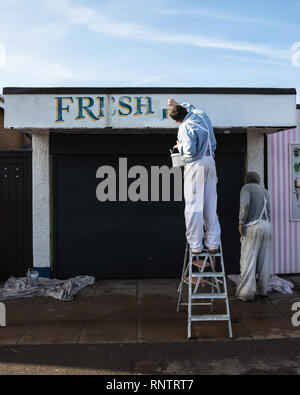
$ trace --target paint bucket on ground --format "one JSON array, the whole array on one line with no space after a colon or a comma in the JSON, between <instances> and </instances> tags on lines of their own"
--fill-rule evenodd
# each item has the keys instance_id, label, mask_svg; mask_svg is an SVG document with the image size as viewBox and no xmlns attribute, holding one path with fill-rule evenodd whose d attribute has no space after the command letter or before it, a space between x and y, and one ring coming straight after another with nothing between
<instances>
[{"instance_id":1,"label":"paint bucket on ground","mask_svg":"<svg viewBox=\"0 0 300 395\"><path fill-rule=\"evenodd\" d=\"M39 285L39 272L35 271L31 270L33 269L28 269L27 276L27 286L32 287L38 287Z\"/></svg>"},{"instance_id":2,"label":"paint bucket on ground","mask_svg":"<svg viewBox=\"0 0 300 395\"><path fill-rule=\"evenodd\" d=\"M174 149L169 151L171 152L172 167L181 167L185 166L185 163L180 153L174 153Z\"/></svg>"}]
</instances>

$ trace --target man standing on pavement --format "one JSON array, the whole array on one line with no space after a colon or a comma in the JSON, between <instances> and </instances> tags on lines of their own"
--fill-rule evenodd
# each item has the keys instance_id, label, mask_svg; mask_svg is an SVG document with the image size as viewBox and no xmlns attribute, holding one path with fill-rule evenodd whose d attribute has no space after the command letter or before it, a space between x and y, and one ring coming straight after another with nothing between
<instances>
[{"instance_id":1,"label":"man standing on pavement","mask_svg":"<svg viewBox=\"0 0 300 395\"><path fill-rule=\"evenodd\" d=\"M270 208L270 197L268 192L264 187L260 185L260 178L258 174L254 172L249 172L245 178L245 184L241 191L240 200L239 229L241 236L241 257L240 261L241 273L241 280L237 290L237 298L244 301L254 301L257 292L256 285L256 274L258 274L258 294L263 297L267 295L267 289L272 272L271 248L272 242L272 234Z\"/></svg>"},{"instance_id":2,"label":"man standing on pavement","mask_svg":"<svg viewBox=\"0 0 300 395\"><path fill-rule=\"evenodd\" d=\"M216 141L211 121L205 112L198 110L192 105L186 103L181 105L173 99L169 99L168 103L171 108L169 116L179 124L178 139L176 147L179 151L185 163L184 170L184 185L186 232L187 240L194 254L200 253L204 247L203 241L205 241L205 248L212 253L216 253L219 251L221 230L217 214L217 179L214 155L216 148ZM199 205L199 198L197 194L198 187L202 180L198 171L200 167L204 167L204 202L203 207ZM206 232L204 236L204 224L206 228Z\"/></svg>"}]
</instances>

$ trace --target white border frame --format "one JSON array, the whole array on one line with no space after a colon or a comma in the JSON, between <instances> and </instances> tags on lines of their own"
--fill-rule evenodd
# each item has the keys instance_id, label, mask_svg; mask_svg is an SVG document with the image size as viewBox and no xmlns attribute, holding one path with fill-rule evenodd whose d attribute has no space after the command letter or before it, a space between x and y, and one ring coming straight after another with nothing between
<instances>
[{"instance_id":1,"label":"white border frame","mask_svg":"<svg viewBox=\"0 0 300 395\"><path fill-rule=\"evenodd\" d=\"M292 194L293 189L293 185L292 174L293 173L292 168L292 146L296 145L300 145L300 142L293 142L289 143L289 182L290 208L290 221L293 222L300 222L300 218L296 219L293 218L292 202L293 192ZM299 158L300 160L300 157Z\"/></svg>"}]
</instances>

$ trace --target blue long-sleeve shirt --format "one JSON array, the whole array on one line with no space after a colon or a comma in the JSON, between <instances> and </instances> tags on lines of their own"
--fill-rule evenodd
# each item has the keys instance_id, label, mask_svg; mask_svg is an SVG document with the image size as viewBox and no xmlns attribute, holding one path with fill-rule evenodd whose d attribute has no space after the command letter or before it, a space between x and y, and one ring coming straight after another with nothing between
<instances>
[{"instance_id":1,"label":"blue long-sleeve shirt","mask_svg":"<svg viewBox=\"0 0 300 395\"><path fill-rule=\"evenodd\" d=\"M210 155L209 146L207 145L208 141L208 134L209 132L213 154L217 145L211 121L205 112L197 109L192 104L184 103L181 105L189 111L179 128L178 134L179 148L180 153L186 163L192 162L201 158L205 155Z\"/></svg>"}]
</instances>

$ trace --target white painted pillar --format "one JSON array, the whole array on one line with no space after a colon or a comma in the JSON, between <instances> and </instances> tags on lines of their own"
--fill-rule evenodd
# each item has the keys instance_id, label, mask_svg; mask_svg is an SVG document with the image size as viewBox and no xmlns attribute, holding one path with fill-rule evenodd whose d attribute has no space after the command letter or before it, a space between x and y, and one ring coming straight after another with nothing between
<instances>
[{"instance_id":1,"label":"white painted pillar","mask_svg":"<svg viewBox=\"0 0 300 395\"><path fill-rule=\"evenodd\" d=\"M51 213L50 208L50 168L49 145L49 132L44 133L34 134L32 136L32 153L33 201L33 266L36 268L51 268L51 222L50 217Z\"/></svg>"},{"instance_id":2,"label":"white painted pillar","mask_svg":"<svg viewBox=\"0 0 300 395\"><path fill-rule=\"evenodd\" d=\"M255 131L248 131L247 134L247 172L253 171L259 174L261 181L261 185L264 185L264 133Z\"/></svg>"}]
</instances>

